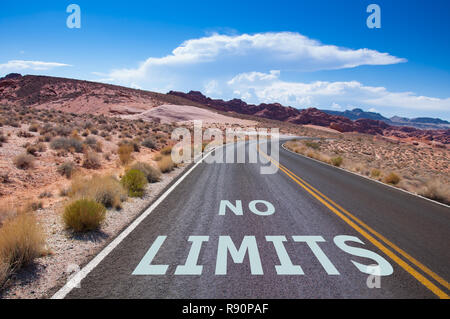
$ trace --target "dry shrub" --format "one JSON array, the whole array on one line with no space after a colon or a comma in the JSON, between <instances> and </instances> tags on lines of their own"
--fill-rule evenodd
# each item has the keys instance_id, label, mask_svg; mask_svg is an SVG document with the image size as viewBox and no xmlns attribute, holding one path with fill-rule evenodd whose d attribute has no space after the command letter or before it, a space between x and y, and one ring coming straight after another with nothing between
<instances>
[{"instance_id":1,"label":"dry shrub","mask_svg":"<svg viewBox=\"0 0 450 319\"><path fill-rule=\"evenodd\" d=\"M159 161L164 157L159 153L158 153L153 156L153 160L158 161Z\"/></svg>"},{"instance_id":2,"label":"dry shrub","mask_svg":"<svg viewBox=\"0 0 450 319\"><path fill-rule=\"evenodd\" d=\"M83 232L98 229L104 220L106 216L106 208L102 205L93 200L89 199L80 199L68 204L64 209L63 218L64 223L66 227L73 230L77 232Z\"/></svg>"},{"instance_id":3,"label":"dry shrub","mask_svg":"<svg viewBox=\"0 0 450 319\"><path fill-rule=\"evenodd\" d=\"M158 169L154 167L149 164L141 162L137 162L131 166L131 169L136 169L144 173L149 183L152 183L159 182L161 178L161 173Z\"/></svg>"},{"instance_id":4,"label":"dry shrub","mask_svg":"<svg viewBox=\"0 0 450 319\"><path fill-rule=\"evenodd\" d=\"M73 151L79 153L83 152L83 145L78 139L74 138L58 137L60 138L56 138L50 143L50 147L55 150L60 150Z\"/></svg>"},{"instance_id":5,"label":"dry shrub","mask_svg":"<svg viewBox=\"0 0 450 319\"><path fill-rule=\"evenodd\" d=\"M67 161L57 167L57 172L63 176L64 176L69 179L70 178L71 178L76 168L75 164L71 161Z\"/></svg>"},{"instance_id":6,"label":"dry shrub","mask_svg":"<svg viewBox=\"0 0 450 319\"><path fill-rule=\"evenodd\" d=\"M86 151L84 155L83 167L89 169L99 169L101 166L101 159L99 155L93 151Z\"/></svg>"},{"instance_id":7,"label":"dry shrub","mask_svg":"<svg viewBox=\"0 0 450 319\"><path fill-rule=\"evenodd\" d=\"M154 139L152 138L146 138L141 144L141 145L150 149L156 149L157 145Z\"/></svg>"},{"instance_id":8,"label":"dry shrub","mask_svg":"<svg viewBox=\"0 0 450 319\"><path fill-rule=\"evenodd\" d=\"M420 192L420 196L421 195L430 199L438 201L448 205L450 205L450 186L437 179L433 179L428 181Z\"/></svg>"},{"instance_id":9,"label":"dry shrub","mask_svg":"<svg viewBox=\"0 0 450 319\"><path fill-rule=\"evenodd\" d=\"M26 154L22 154L15 157L13 161L15 166L20 169L24 170L29 169L34 167L34 157L31 155L24 153Z\"/></svg>"},{"instance_id":10,"label":"dry shrub","mask_svg":"<svg viewBox=\"0 0 450 319\"><path fill-rule=\"evenodd\" d=\"M133 146L128 144L123 144L119 146L117 153L118 153L121 164L124 165L128 164L132 159Z\"/></svg>"},{"instance_id":11,"label":"dry shrub","mask_svg":"<svg viewBox=\"0 0 450 319\"><path fill-rule=\"evenodd\" d=\"M371 177L374 178L379 178L381 175L381 171L378 169L372 169L371 173Z\"/></svg>"},{"instance_id":12,"label":"dry shrub","mask_svg":"<svg viewBox=\"0 0 450 319\"><path fill-rule=\"evenodd\" d=\"M343 158L340 156L335 157L331 158L331 164L338 167L341 166L342 162L343 162Z\"/></svg>"},{"instance_id":13,"label":"dry shrub","mask_svg":"<svg viewBox=\"0 0 450 319\"><path fill-rule=\"evenodd\" d=\"M160 153L163 155L170 155L172 151L172 147L170 146L165 146L165 147L161 149Z\"/></svg>"},{"instance_id":14,"label":"dry shrub","mask_svg":"<svg viewBox=\"0 0 450 319\"><path fill-rule=\"evenodd\" d=\"M122 206L122 202L126 200L127 195L125 190L117 179L113 176L101 176L95 175L91 177L75 176L71 184L68 194L71 198L91 198L108 208L120 209Z\"/></svg>"},{"instance_id":15,"label":"dry shrub","mask_svg":"<svg viewBox=\"0 0 450 319\"><path fill-rule=\"evenodd\" d=\"M400 181L400 177L396 174L392 172L386 176L385 177L383 181L388 184L397 185Z\"/></svg>"},{"instance_id":16,"label":"dry shrub","mask_svg":"<svg viewBox=\"0 0 450 319\"><path fill-rule=\"evenodd\" d=\"M20 212L14 217L6 220L0 230L0 288L5 282L9 275L22 267L32 263L34 259L41 256L45 250L45 237L41 227L37 222L35 216L28 212Z\"/></svg>"},{"instance_id":17,"label":"dry shrub","mask_svg":"<svg viewBox=\"0 0 450 319\"><path fill-rule=\"evenodd\" d=\"M121 180L122 185L128 190L128 195L131 197L142 197L144 193L145 187L147 183L147 179L144 173L139 170L135 169L130 169L132 170L127 171Z\"/></svg>"},{"instance_id":18,"label":"dry shrub","mask_svg":"<svg viewBox=\"0 0 450 319\"><path fill-rule=\"evenodd\" d=\"M173 171L176 166L174 162L172 160L171 156L163 156L158 162L158 166L161 172L163 173L167 173Z\"/></svg>"}]
</instances>

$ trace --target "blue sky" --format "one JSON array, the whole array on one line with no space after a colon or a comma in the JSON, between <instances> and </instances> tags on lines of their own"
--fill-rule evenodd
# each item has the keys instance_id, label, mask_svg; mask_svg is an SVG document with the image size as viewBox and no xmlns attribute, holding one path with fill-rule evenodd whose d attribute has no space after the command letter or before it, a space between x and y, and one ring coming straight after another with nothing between
<instances>
[{"instance_id":1,"label":"blue sky","mask_svg":"<svg viewBox=\"0 0 450 319\"><path fill-rule=\"evenodd\" d=\"M11 72L60 76L105 82L163 92L171 90L199 90L212 97L228 99L236 97L252 103L267 102L278 102L300 108L311 106L328 109L344 110L355 107L377 111L387 116L398 115L411 117L428 116L450 119L450 42L448 38L450 27L450 1L443 0L425 1L344 0L340 1L189 1L74 1L21 1L2 3L0 14L0 76ZM381 7L381 29L370 29L365 25L368 14L365 9L372 2ZM74 2L81 7L81 29L68 29L66 7Z\"/></svg>"}]
</instances>

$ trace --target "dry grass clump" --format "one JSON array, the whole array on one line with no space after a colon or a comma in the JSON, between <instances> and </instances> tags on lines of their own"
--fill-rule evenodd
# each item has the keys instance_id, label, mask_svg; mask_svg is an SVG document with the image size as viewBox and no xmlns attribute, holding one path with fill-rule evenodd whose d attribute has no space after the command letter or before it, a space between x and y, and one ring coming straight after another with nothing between
<instances>
[{"instance_id":1,"label":"dry grass clump","mask_svg":"<svg viewBox=\"0 0 450 319\"><path fill-rule=\"evenodd\" d=\"M343 158L340 156L335 157L331 158L331 164L338 167L342 165L343 161Z\"/></svg>"},{"instance_id":2,"label":"dry grass clump","mask_svg":"<svg viewBox=\"0 0 450 319\"><path fill-rule=\"evenodd\" d=\"M150 149L155 149L157 148L157 144L155 140L152 138L147 138L140 144L143 146Z\"/></svg>"},{"instance_id":3,"label":"dry grass clump","mask_svg":"<svg viewBox=\"0 0 450 319\"><path fill-rule=\"evenodd\" d=\"M67 161L57 167L57 172L63 176L64 176L69 179L72 177L76 168L75 164L71 161Z\"/></svg>"},{"instance_id":4,"label":"dry grass clump","mask_svg":"<svg viewBox=\"0 0 450 319\"><path fill-rule=\"evenodd\" d=\"M65 226L69 229L71 229L77 232L82 232L94 230L98 229L104 220L106 216L106 208L102 205L93 200L89 199L79 199L69 204L64 208L63 219Z\"/></svg>"},{"instance_id":5,"label":"dry grass clump","mask_svg":"<svg viewBox=\"0 0 450 319\"><path fill-rule=\"evenodd\" d=\"M176 165L172 160L171 156L162 156L160 160L156 163L158 163L158 167L162 173L168 173L172 171L173 171L176 166Z\"/></svg>"},{"instance_id":6,"label":"dry grass clump","mask_svg":"<svg viewBox=\"0 0 450 319\"><path fill-rule=\"evenodd\" d=\"M117 152L119 156L119 159L122 165L125 165L132 161L132 156L133 148L131 145L127 144L123 144L118 147L118 151Z\"/></svg>"},{"instance_id":7,"label":"dry grass clump","mask_svg":"<svg viewBox=\"0 0 450 319\"><path fill-rule=\"evenodd\" d=\"M163 155L170 155L172 151L172 146L165 146L165 147L161 149L160 153Z\"/></svg>"},{"instance_id":8,"label":"dry grass clump","mask_svg":"<svg viewBox=\"0 0 450 319\"><path fill-rule=\"evenodd\" d=\"M108 208L122 209L122 202L126 200L127 196L126 192L119 180L112 176L101 176L95 175L91 177L75 176L68 191L68 196L72 198L90 198Z\"/></svg>"},{"instance_id":9,"label":"dry grass clump","mask_svg":"<svg viewBox=\"0 0 450 319\"><path fill-rule=\"evenodd\" d=\"M89 169L99 169L101 166L101 159L99 155L93 151L86 151L84 155L83 167Z\"/></svg>"},{"instance_id":10,"label":"dry grass clump","mask_svg":"<svg viewBox=\"0 0 450 319\"><path fill-rule=\"evenodd\" d=\"M129 169L121 179L121 183L124 187L124 188L128 190L128 195L131 197L142 197L144 193L145 187L147 183L147 178L145 174L139 170L135 169Z\"/></svg>"},{"instance_id":11,"label":"dry grass clump","mask_svg":"<svg viewBox=\"0 0 450 319\"><path fill-rule=\"evenodd\" d=\"M305 141L302 143L306 146L315 150L319 150L320 148L320 144L318 142L310 141Z\"/></svg>"},{"instance_id":12,"label":"dry grass clump","mask_svg":"<svg viewBox=\"0 0 450 319\"><path fill-rule=\"evenodd\" d=\"M419 193L421 195L430 199L438 201L448 205L450 205L450 187L449 185L444 183L438 179L434 179L426 182L425 186L423 188Z\"/></svg>"},{"instance_id":13,"label":"dry grass clump","mask_svg":"<svg viewBox=\"0 0 450 319\"><path fill-rule=\"evenodd\" d=\"M381 171L378 169L372 169L371 173L370 174L372 178L379 178L381 175Z\"/></svg>"},{"instance_id":14,"label":"dry grass clump","mask_svg":"<svg viewBox=\"0 0 450 319\"><path fill-rule=\"evenodd\" d=\"M136 169L144 173L146 176L149 183L155 183L160 181L161 177L161 173L158 169L154 167L149 164L141 162L137 162L131 166L131 169Z\"/></svg>"},{"instance_id":15,"label":"dry grass clump","mask_svg":"<svg viewBox=\"0 0 450 319\"><path fill-rule=\"evenodd\" d=\"M392 172L385 176L383 180L383 181L388 184L397 185L400 181L400 177L396 174Z\"/></svg>"},{"instance_id":16,"label":"dry grass clump","mask_svg":"<svg viewBox=\"0 0 450 319\"><path fill-rule=\"evenodd\" d=\"M24 170L29 169L34 167L34 158L32 155L24 153L15 157L13 160L14 165L18 168Z\"/></svg>"},{"instance_id":17,"label":"dry grass clump","mask_svg":"<svg viewBox=\"0 0 450 319\"><path fill-rule=\"evenodd\" d=\"M83 145L80 141L79 139L71 137L72 138L62 137L57 137L59 138L55 138L50 144L50 147L55 150L62 150L80 153L83 152Z\"/></svg>"},{"instance_id":18,"label":"dry grass clump","mask_svg":"<svg viewBox=\"0 0 450 319\"><path fill-rule=\"evenodd\" d=\"M4 285L10 275L22 267L27 265L33 262L35 258L40 257L45 251L45 237L41 227L37 222L33 214L24 211L19 213L14 217L8 218L0 229L0 288Z\"/></svg>"}]
</instances>

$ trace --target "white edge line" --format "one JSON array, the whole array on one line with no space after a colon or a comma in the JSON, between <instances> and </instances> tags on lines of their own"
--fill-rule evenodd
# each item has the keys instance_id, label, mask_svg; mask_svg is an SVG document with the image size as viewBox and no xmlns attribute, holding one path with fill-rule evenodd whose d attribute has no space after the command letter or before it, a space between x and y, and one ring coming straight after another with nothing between
<instances>
[{"instance_id":1,"label":"white edge line","mask_svg":"<svg viewBox=\"0 0 450 319\"><path fill-rule=\"evenodd\" d=\"M393 189L401 191L410 195L412 195L426 200L432 203L437 204L443 206L447 208L450 208L450 206L445 204L425 197L411 192L382 182L368 177L351 171L346 169L329 164L325 162L320 161L295 152L290 150L285 147L285 143L283 143L282 146L283 149L294 154L305 158L314 161L343 171L354 175L368 180Z\"/></svg>"},{"instance_id":2,"label":"white edge line","mask_svg":"<svg viewBox=\"0 0 450 319\"><path fill-rule=\"evenodd\" d=\"M50 299L64 299L91 271L113 250L147 217L151 214L154 209L188 176L197 166L217 148L215 148L205 155L197 162L163 194L148 208L137 218L121 233L97 255L59 290Z\"/></svg>"}]
</instances>

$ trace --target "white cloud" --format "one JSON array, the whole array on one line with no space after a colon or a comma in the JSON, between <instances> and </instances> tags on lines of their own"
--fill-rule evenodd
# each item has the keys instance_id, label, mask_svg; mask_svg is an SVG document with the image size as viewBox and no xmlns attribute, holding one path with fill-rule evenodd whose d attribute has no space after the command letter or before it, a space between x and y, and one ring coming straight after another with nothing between
<instances>
[{"instance_id":1,"label":"white cloud","mask_svg":"<svg viewBox=\"0 0 450 319\"><path fill-rule=\"evenodd\" d=\"M238 92L241 98L254 103L258 101L265 102L278 102L296 107L309 107L314 106L324 108L337 108L341 105L356 105L365 107L370 106L372 110L376 111L375 107L397 108L434 111L450 111L450 98L441 99L432 97L420 96L412 92L391 92L383 87L378 87L366 86L357 81L341 82L316 81L311 83L293 82L282 81L279 77L280 73L273 71L265 74L257 72L251 72L247 74L240 74L231 79L227 83L231 91Z\"/></svg>"},{"instance_id":2,"label":"white cloud","mask_svg":"<svg viewBox=\"0 0 450 319\"><path fill-rule=\"evenodd\" d=\"M331 45L326 45L298 33L288 32L279 32L277 33L266 33L231 35L215 34L200 38L187 40L173 50L171 54L163 57L150 57L136 68L116 69L111 71L106 78L112 78L114 82L127 85L133 81L139 81L149 86L161 81L172 82L175 86L197 76L207 73L211 75L225 73L229 75L252 70L264 70L271 69L307 71L324 70L351 68L363 65L386 65L399 63L407 61L388 54L365 48L355 50Z\"/></svg>"},{"instance_id":3,"label":"white cloud","mask_svg":"<svg viewBox=\"0 0 450 319\"><path fill-rule=\"evenodd\" d=\"M2 64L0 64L0 71L12 72L13 71L20 71L28 69L38 71L48 70L57 67L63 67L72 66L70 65L61 63L51 62L34 61L16 60L11 60L6 63Z\"/></svg>"}]
</instances>

